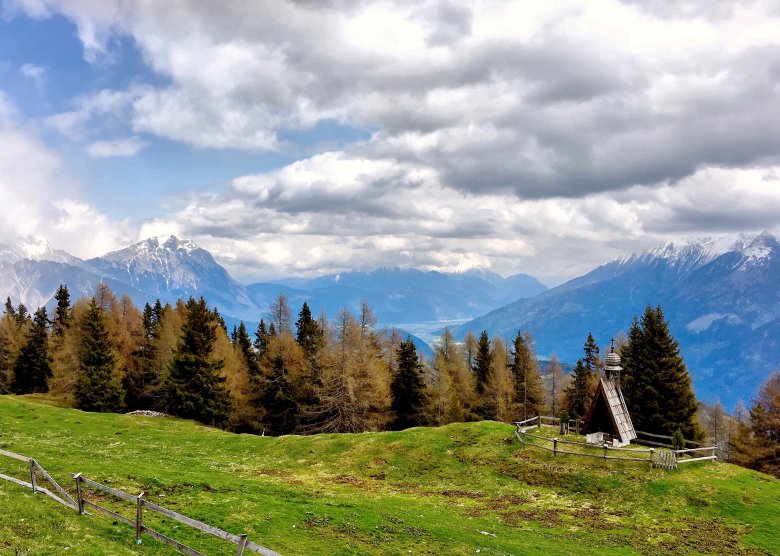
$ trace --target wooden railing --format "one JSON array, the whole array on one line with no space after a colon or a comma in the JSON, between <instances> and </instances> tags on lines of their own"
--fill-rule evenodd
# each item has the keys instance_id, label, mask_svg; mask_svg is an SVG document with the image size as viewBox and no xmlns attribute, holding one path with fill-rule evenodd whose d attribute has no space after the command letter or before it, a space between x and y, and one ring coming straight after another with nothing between
<instances>
[{"instance_id":1,"label":"wooden railing","mask_svg":"<svg viewBox=\"0 0 780 556\"><path fill-rule=\"evenodd\" d=\"M662 447L661 449L649 448L650 449L613 447L606 444L598 445L533 434L529 431L546 427L559 428L561 422L559 418L539 415L522 421L515 422L516 428L515 436L520 440L524 447L528 446L553 452L554 455L561 454L600 458L606 460L618 460L650 463L654 467L668 469L676 469L678 464L691 462L713 460L717 459L715 454L716 446L702 446L698 443L691 441L687 443L699 446L694 448L675 450L670 445L653 442L639 441L641 442ZM561 449L559 445L570 445L577 446L580 451ZM671 436L658 435L647 433L640 433L655 437L671 440ZM710 452L707 456L687 457L698 452ZM629 452L635 456L623 455L609 455L613 452ZM575 430L579 430L579 421L575 421ZM530 437L538 442L528 441ZM572 420L567 423L571 427Z\"/></svg>"},{"instance_id":2,"label":"wooden railing","mask_svg":"<svg viewBox=\"0 0 780 556\"><path fill-rule=\"evenodd\" d=\"M266 556L282 556L276 552L250 541L247 534L236 535L158 505L147 500L143 492L136 496L86 478L80 473L73 475L76 488L76 500L57 483L33 458L0 449L1 456L27 463L26 469L29 473L30 482L0 473L1 479L32 489L34 493L41 492L63 505L77 511L82 515L86 514L85 508L89 508L135 528L136 532L136 543L141 544L143 532L189 556L205 556L203 553L150 528L143 523L144 508L213 536L237 544L237 555L241 556L246 550ZM134 505L135 513L135 521L121 514L87 499L85 495L87 489L97 490ZM50 484L57 494L39 484L37 474Z\"/></svg>"},{"instance_id":3,"label":"wooden railing","mask_svg":"<svg viewBox=\"0 0 780 556\"><path fill-rule=\"evenodd\" d=\"M142 540L142 534L145 533L161 542L172 546L182 553L192 556L206 556L202 553L143 524L144 508L213 536L233 543L237 545L237 555L241 556L246 550L267 556L281 556L276 552L248 540L248 534L237 535L207 524L151 502L145 498L145 493L141 493L135 496L89 479L78 473L73 476L76 483L77 501L79 513L84 514L84 508L88 507L133 527L136 531L136 541L139 545ZM120 514L86 499L85 494L86 488L97 490L133 504L135 511L135 521Z\"/></svg>"},{"instance_id":4,"label":"wooden railing","mask_svg":"<svg viewBox=\"0 0 780 556\"><path fill-rule=\"evenodd\" d=\"M25 462L29 471L30 483L11 476L0 474L1 479L32 489L33 493L40 492L48 496L59 503L72 509L77 509L77 504L70 494L62 488L34 458L18 454L4 450L0 450L0 455L19 461ZM59 494L55 494L50 490L38 484L36 473L39 473L54 489Z\"/></svg>"}]
</instances>

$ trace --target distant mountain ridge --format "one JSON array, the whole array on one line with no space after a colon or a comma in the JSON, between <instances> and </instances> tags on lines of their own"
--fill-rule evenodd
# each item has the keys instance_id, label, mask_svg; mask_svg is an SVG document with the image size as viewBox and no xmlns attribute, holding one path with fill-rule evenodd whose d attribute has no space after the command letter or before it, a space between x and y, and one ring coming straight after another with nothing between
<instances>
[{"instance_id":1,"label":"distant mountain ridge","mask_svg":"<svg viewBox=\"0 0 780 556\"><path fill-rule=\"evenodd\" d=\"M294 312L307 300L315 313L323 310L332 318L345 306L356 310L364 298L369 301L382 325L419 320L460 319L470 318L519 298L534 295L547 289L538 280L526 275L517 275L505 279L489 270L476 270L452 274L412 269L386 268L368 272L349 272L301 280L290 280L290 286L279 283L258 283L245 286L235 281L210 253L189 240L166 235L143 240L120 250L85 261L50 247L45 240L30 238L11 244L0 244L0 295L33 306L51 303L59 283L66 283L74 296L91 294L99 281L105 281L119 294L128 294L138 305L159 298L164 302L192 296L203 296L231 322L242 320L253 323L264 317L270 302L281 292L287 294Z\"/></svg>"},{"instance_id":2,"label":"distant mountain ridge","mask_svg":"<svg viewBox=\"0 0 780 556\"><path fill-rule=\"evenodd\" d=\"M464 324L455 330L456 334L485 329L497 336L512 337L518 329L531 330L540 356L555 352L564 361L572 362L581 356L581 348L589 331L605 346L610 337L628 329L634 315L641 314L646 305L662 305L673 334L679 339L682 353L693 376L697 395L710 401L718 397L730 406L741 397L747 403L765 377L780 365L780 245L774 235L764 232L756 235L742 235L735 241L709 239L662 244L653 249L617 259L533 298L516 301Z\"/></svg>"}]
</instances>

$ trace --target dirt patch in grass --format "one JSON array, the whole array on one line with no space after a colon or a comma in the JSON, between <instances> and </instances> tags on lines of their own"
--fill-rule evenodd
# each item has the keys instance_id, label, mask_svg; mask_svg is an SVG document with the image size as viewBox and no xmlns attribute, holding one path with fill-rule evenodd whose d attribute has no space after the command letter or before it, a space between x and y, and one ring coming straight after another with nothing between
<instances>
[{"instance_id":1,"label":"dirt patch in grass","mask_svg":"<svg viewBox=\"0 0 780 556\"><path fill-rule=\"evenodd\" d=\"M445 490L440 493L444 496L449 497L468 498L475 499L482 498L486 495L480 492L472 492L460 490Z\"/></svg>"}]
</instances>

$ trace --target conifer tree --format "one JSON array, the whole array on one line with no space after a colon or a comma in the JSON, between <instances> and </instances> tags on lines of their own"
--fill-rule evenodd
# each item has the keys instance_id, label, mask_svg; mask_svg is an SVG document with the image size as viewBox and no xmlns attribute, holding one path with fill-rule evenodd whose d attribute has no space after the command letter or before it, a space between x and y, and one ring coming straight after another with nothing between
<instances>
[{"instance_id":1,"label":"conifer tree","mask_svg":"<svg viewBox=\"0 0 780 556\"><path fill-rule=\"evenodd\" d=\"M55 337L62 337L70 324L71 311L70 302L70 295L67 286L61 284L58 289L55 295L55 300L57 301L57 305L55 309L54 318L52 322L52 331Z\"/></svg>"},{"instance_id":2,"label":"conifer tree","mask_svg":"<svg viewBox=\"0 0 780 556\"><path fill-rule=\"evenodd\" d=\"M292 433L298 425L298 407L288 376L288 371L285 367L285 362L280 353L273 358L271 372L266 376L262 377L259 389L260 394L256 402L264 410L263 424L266 425L270 434L278 436Z\"/></svg>"},{"instance_id":3,"label":"conifer tree","mask_svg":"<svg viewBox=\"0 0 780 556\"><path fill-rule=\"evenodd\" d=\"M735 454L732 460L742 465L780 478L780 372L774 372L760 387L757 398L749 410L750 422L740 425L735 443Z\"/></svg>"},{"instance_id":4,"label":"conifer tree","mask_svg":"<svg viewBox=\"0 0 780 556\"><path fill-rule=\"evenodd\" d=\"M276 337L277 335L277 331L275 326L273 322L270 322L268 330L268 334L269 338Z\"/></svg>"},{"instance_id":5,"label":"conifer tree","mask_svg":"<svg viewBox=\"0 0 780 556\"><path fill-rule=\"evenodd\" d=\"M221 327L226 334L228 333L227 325L224 319L219 312L217 307L214 307L213 313L213 317L214 321L217 325Z\"/></svg>"},{"instance_id":6,"label":"conifer tree","mask_svg":"<svg viewBox=\"0 0 780 556\"><path fill-rule=\"evenodd\" d=\"M11 358L8 338L3 327L0 327L0 394L8 394L11 390L11 381L12 375Z\"/></svg>"},{"instance_id":7,"label":"conifer tree","mask_svg":"<svg viewBox=\"0 0 780 556\"><path fill-rule=\"evenodd\" d=\"M125 401L127 408L131 410L142 409L161 409L160 393L161 383L161 375L156 364L160 323L158 313L146 302L142 315L143 334L140 343L133 355L135 364L130 366L122 381L125 392ZM163 310L160 306L160 316Z\"/></svg>"},{"instance_id":8,"label":"conifer tree","mask_svg":"<svg viewBox=\"0 0 780 556\"><path fill-rule=\"evenodd\" d=\"M397 350L397 364L390 388L392 397L391 408L392 420L391 429L400 430L425 424L425 416L424 411L426 403L426 397L425 384L423 378L423 367L419 359L414 342L408 337L406 341L401 342Z\"/></svg>"},{"instance_id":9,"label":"conifer tree","mask_svg":"<svg viewBox=\"0 0 780 556\"><path fill-rule=\"evenodd\" d=\"M258 358L261 359L265 356L268 348L268 344L269 334L266 328L265 324L264 319L261 318L258 328L255 335L254 347L257 353Z\"/></svg>"},{"instance_id":10,"label":"conifer tree","mask_svg":"<svg viewBox=\"0 0 780 556\"><path fill-rule=\"evenodd\" d=\"M14 364L14 374L11 386L12 391L17 394L24 394L36 392L44 393L49 391L48 380L52 375L48 347L48 335L47 331L48 319L45 307L41 307L35 313L32 326L28 335L27 340ZM21 309L17 311L17 316L22 313ZM20 303L20 309L25 308Z\"/></svg>"},{"instance_id":11,"label":"conifer tree","mask_svg":"<svg viewBox=\"0 0 780 556\"><path fill-rule=\"evenodd\" d=\"M575 417L580 418L584 416L589 406L588 387L590 380L590 374L582 359L578 359L572 371L570 387L566 391L567 399L566 404L568 412Z\"/></svg>"},{"instance_id":12,"label":"conifer tree","mask_svg":"<svg viewBox=\"0 0 780 556\"><path fill-rule=\"evenodd\" d=\"M18 326L22 326L29 322L30 318L28 311L25 305L20 302L16 310L15 314L16 322Z\"/></svg>"},{"instance_id":13,"label":"conifer tree","mask_svg":"<svg viewBox=\"0 0 780 556\"><path fill-rule=\"evenodd\" d=\"M234 341L233 342L234 346L240 354L247 366L250 376L258 373L258 364L256 355L253 349L252 342L249 336L246 326L242 320L236 329Z\"/></svg>"},{"instance_id":14,"label":"conifer tree","mask_svg":"<svg viewBox=\"0 0 780 556\"><path fill-rule=\"evenodd\" d=\"M4 314L9 316L13 318L15 321L16 317L16 312L14 307L9 297L8 296L5 302Z\"/></svg>"},{"instance_id":15,"label":"conifer tree","mask_svg":"<svg viewBox=\"0 0 780 556\"><path fill-rule=\"evenodd\" d=\"M533 416L542 414L544 403L544 391L531 341L530 334L524 335L518 330L513 346L512 352L513 358L511 366L515 393L515 402L518 408L517 416L526 419Z\"/></svg>"},{"instance_id":16,"label":"conifer tree","mask_svg":"<svg viewBox=\"0 0 780 556\"><path fill-rule=\"evenodd\" d=\"M463 351L462 347L458 344L449 328L445 328L443 333L436 346L432 377L431 394L430 398L432 419L440 425L456 422L462 422L469 421L474 419L473 409L476 404L474 388L474 378Z\"/></svg>"},{"instance_id":17,"label":"conifer tree","mask_svg":"<svg viewBox=\"0 0 780 556\"><path fill-rule=\"evenodd\" d=\"M313 318L308 304L305 301L299 314L299 318L296 322L296 340L303 350L305 356L312 361L322 341L322 331L317 323Z\"/></svg>"},{"instance_id":18,"label":"conifer tree","mask_svg":"<svg viewBox=\"0 0 780 556\"><path fill-rule=\"evenodd\" d=\"M291 332L291 312L287 298L284 293L280 292L276 298L271 303L269 309L269 314L271 318L271 323L274 327L275 333L280 335L286 332Z\"/></svg>"},{"instance_id":19,"label":"conifer tree","mask_svg":"<svg viewBox=\"0 0 780 556\"><path fill-rule=\"evenodd\" d=\"M622 378L622 390L636 429L659 434L672 435L678 428L686 439L699 439L701 434L696 417L698 405L693 392L690 377L679 350L678 342L672 337L660 306L653 308L648 305L640 321L634 320L629 331L627 344L620 350L623 369Z\"/></svg>"},{"instance_id":20,"label":"conifer tree","mask_svg":"<svg viewBox=\"0 0 780 556\"><path fill-rule=\"evenodd\" d=\"M473 371L475 378L475 389L477 394L481 396L484 392L489 380L491 359L490 350L490 343L487 333L484 329L480 335L477 345L476 353L474 359Z\"/></svg>"},{"instance_id":21,"label":"conifer tree","mask_svg":"<svg viewBox=\"0 0 780 556\"><path fill-rule=\"evenodd\" d=\"M184 418L193 419L215 426L223 426L227 424L231 408L230 396L224 385L225 379L219 373L224 361L212 361L211 356L216 336L215 326L222 326L215 322L216 317L208 308L205 300L202 296L198 301L191 298L186 303L186 320L183 326L181 340L172 360L165 386L166 405L170 413Z\"/></svg>"},{"instance_id":22,"label":"conifer tree","mask_svg":"<svg viewBox=\"0 0 780 556\"><path fill-rule=\"evenodd\" d=\"M121 410L122 396L116 369L116 362L105 320L104 312L93 297L86 313L82 316L79 326L81 334L78 350L79 372L75 387L74 397L77 408L88 411L101 412L115 412Z\"/></svg>"}]
</instances>

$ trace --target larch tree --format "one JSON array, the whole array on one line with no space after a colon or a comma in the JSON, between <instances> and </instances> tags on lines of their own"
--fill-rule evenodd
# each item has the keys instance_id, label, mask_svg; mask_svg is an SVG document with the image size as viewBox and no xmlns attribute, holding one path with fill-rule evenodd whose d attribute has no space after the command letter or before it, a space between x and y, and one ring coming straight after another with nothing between
<instances>
[{"instance_id":1,"label":"larch tree","mask_svg":"<svg viewBox=\"0 0 780 556\"><path fill-rule=\"evenodd\" d=\"M186 320L182 329L182 337L172 360L164 389L167 409L172 414L215 426L225 426L229 420L231 408L231 400L224 383L226 379L219 373L225 362L212 360L211 356L216 338L216 324L214 314L209 310L205 300L201 297L198 301L190 297L186 304Z\"/></svg>"},{"instance_id":2,"label":"larch tree","mask_svg":"<svg viewBox=\"0 0 780 556\"><path fill-rule=\"evenodd\" d=\"M425 424L426 392L424 378L424 368L420 362L414 342L408 337L406 341L402 341L397 349L397 363L390 388L392 399L390 410L392 417L391 429L396 430L401 430Z\"/></svg>"},{"instance_id":3,"label":"larch tree","mask_svg":"<svg viewBox=\"0 0 780 556\"><path fill-rule=\"evenodd\" d=\"M543 413L544 405L544 390L535 355L531 336L527 331L524 335L519 329L513 342L511 369L515 392L516 416L525 419Z\"/></svg>"},{"instance_id":4,"label":"larch tree","mask_svg":"<svg viewBox=\"0 0 780 556\"><path fill-rule=\"evenodd\" d=\"M446 327L436 345L430 388L431 393L429 411L434 422L440 425L456 422L470 421L474 419L473 408L475 404L475 390L473 373L468 365L463 349L456 341L450 329Z\"/></svg>"},{"instance_id":5,"label":"larch tree","mask_svg":"<svg viewBox=\"0 0 780 556\"><path fill-rule=\"evenodd\" d=\"M77 408L88 411L101 412L115 412L120 410L122 405L122 392L116 367L116 361L105 319L104 311L93 296L86 312L79 321L80 341L78 350L79 374L75 386L74 397Z\"/></svg>"},{"instance_id":6,"label":"larch tree","mask_svg":"<svg viewBox=\"0 0 780 556\"><path fill-rule=\"evenodd\" d=\"M509 362L509 354L506 344L499 338L494 338L492 342L490 382L488 388L492 401L491 418L503 422L512 422L515 417L515 397L514 384Z\"/></svg>"},{"instance_id":7,"label":"larch tree","mask_svg":"<svg viewBox=\"0 0 780 556\"><path fill-rule=\"evenodd\" d=\"M757 397L749 411L750 418L749 423L743 426L737 439L734 461L749 468L773 475L780 478L780 372L773 372L760 388Z\"/></svg>"},{"instance_id":8,"label":"larch tree","mask_svg":"<svg viewBox=\"0 0 780 556\"><path fill-rule=\"evenodd\" d=\"M291 332L291 312L287 298L284 293L280 292L276 298L271 303L268 310L276 334L280 334L287 332Z\"/></svg>"},{"instance_id":9,"label":"larch tree","mask_svg":"<svg viewBox=\"0 0 780 556\"><path fill-rule=\"evenodd\" d=\"M36 392L41 393L49 392L48 380L52 375L48 345L48 333L47 328L49 323L45 307L41 307L35 312L33 321L25 344L22 348L15 362L13 369L13 378L11 384L11 390L17 394L24 394Z\"/></svg>"},{"instance_id":10,"label":"larch tree","mask_svg":"<svg viewBox=\"0 0 780 556\"><path fill-rule=\"evenodd\" d=\"M561 364L556 354L552 354L550 358L550 362L549 366L550 372L547 404L553 416L557 417L564 408L564 395L567 383Z\"/></svg>"}]
</instances>

